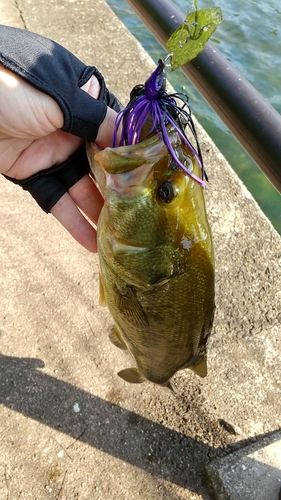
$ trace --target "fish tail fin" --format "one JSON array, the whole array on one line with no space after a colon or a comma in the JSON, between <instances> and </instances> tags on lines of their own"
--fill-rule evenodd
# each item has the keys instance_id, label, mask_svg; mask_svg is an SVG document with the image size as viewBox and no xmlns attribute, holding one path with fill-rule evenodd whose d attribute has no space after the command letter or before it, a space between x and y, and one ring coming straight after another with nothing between
<instances>
[{"instance_id":1,"label":"fish tail fin","mask_svg":"<svg viewBox=\"0 0 281 500\"><path fill-rule=\"evenodd\" d=\"M203 378L207 376L207 362L206 357L201 357L195 365L191 366L189 366L190 369L199 376Z\"/></svg>"},{"instance_id":2,"label":"fish tail fin","mask_svg":"<svg viewBox=\"0 0 281 500\"><path fill-rule=\"evenodd\" d=\"M129 369L125 369L118 372L118 376L127 382L134 383L141 383L145 381L144 377L140 375L140 374L136 368L127 368Z\"/></svg>"},{"instance_id":3,"label":"fish tail fin","mask_svg":"<svg viewBox=\"0 0 281 500\"><path fill-rule=\"evenodd\" d=\"M168 384L167 382L166 387L174 393L174 394L179 395L180 393L176 386L170 381L168 381Z\"/></svg>"}]
</instances>

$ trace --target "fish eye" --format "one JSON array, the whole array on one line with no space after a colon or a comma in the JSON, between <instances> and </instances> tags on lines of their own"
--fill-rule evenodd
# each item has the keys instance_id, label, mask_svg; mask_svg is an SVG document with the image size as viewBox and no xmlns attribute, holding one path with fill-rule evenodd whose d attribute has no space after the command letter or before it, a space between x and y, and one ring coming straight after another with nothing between
<instances>
[{"instance_id":1,"label":"fish eye","mask_svg":"<svg viewBox=\"0 0 281 500\"><path fill-rule=\"evenodd\" d=\"M175 191L173 186L171 182L166 182L159 186L158 191L158 195L161 201L165 203L169 203L170 202L174 199L175 195Z\"/></svg>"}]
</instances>

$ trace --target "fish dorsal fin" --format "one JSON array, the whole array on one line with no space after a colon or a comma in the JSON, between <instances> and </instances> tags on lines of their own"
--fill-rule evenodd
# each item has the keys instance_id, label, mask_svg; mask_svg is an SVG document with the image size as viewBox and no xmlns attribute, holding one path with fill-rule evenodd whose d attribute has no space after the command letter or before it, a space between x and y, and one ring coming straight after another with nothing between
<instances>
[{"instance_id":1,"label":"fish dorsal fin","mask_svg":"<svg viewBox=\"0 0 281 500\"><path fill-rule=\"evenodd\" d=\"M148 327L148 321L145 313L134 292L130 286L127 286L124 290L120 291L116 286L114 286L116 305L119 310L128 322L137 327L144 328Z\"/></svg>"},{"instance_id":2,"label":"fish dorsal fin","mask_svg":"<svg viewBox=\"0 0 281 500\"><path fill-rule=\"evenodd\" d=\"M145 380L140 374L136 368L127 368L129 369L125 369L118 372L118 376L127 382L134 383L141 383L145 381Z\"/></svg>"},{"instance_id":3,"label":"fish dorsal fin","mask_svg":"<svg viewBox=\"0 0 281 500\"><path fill-rule=\"evenodd\" d=\"M103 283L101 277L100 273L99 276L99 304L102 306L107 306L107 301L105 295Z\"/></svg>"},{"instance_id":4,"label":"fish dorsal fin","mask_svg":"<svg viewBox=\"0 0 281 500\"><path fill-rule=\"evenodd\" d=\"M123 350L126 350L127 348L126 344L123 341L121 337L118 329L116 325L114 325L111 330L109 336L110 341L117 347Z\"/></svg>"},{"instance_id":5,"label":"fish dorsal fin","mask_svg":"<svg viewBox=\"0 0 281 500\"><path fill-rule=\"evenodd\" d=\"M199 376L203 378L207 376L207 362L206 357L201 357L195 365L191 366L189 366L190 369Z\"/></svg>"}]
</instances>

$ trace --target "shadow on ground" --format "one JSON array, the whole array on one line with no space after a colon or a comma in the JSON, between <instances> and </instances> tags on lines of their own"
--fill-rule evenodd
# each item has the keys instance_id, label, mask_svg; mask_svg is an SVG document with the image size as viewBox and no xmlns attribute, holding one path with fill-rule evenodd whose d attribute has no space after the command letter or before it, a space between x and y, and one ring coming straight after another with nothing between
<instances>
[{"instance_id":1,"label":"shadow on ground","mask_svg":"<svg viewBox=\"0 0 281 500\"><path fill-rule=\"evenodd\" d=\"M202 468L208 463L210 452L215 451L212 447L193 438L154 422L124 408L80 389L66 382L59 380L40 371L44 367L44 363L39 359L11 357L0 354L0 400L2 404L13 410L74 438L74 442L78 440L121 460L139 468L152 475L204 495L201 489L199 477L202 476ZM75 413L73 409L75 402L79 404L80 412Z\"/></svg>"}]
</instances>

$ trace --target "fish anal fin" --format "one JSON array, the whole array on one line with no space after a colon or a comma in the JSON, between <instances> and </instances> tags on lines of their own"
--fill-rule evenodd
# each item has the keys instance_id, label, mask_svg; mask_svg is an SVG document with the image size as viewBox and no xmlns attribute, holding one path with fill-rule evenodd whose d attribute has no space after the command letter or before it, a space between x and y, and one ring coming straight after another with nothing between
<instances>
[{"instance_id":1,"label":"fish anal fin","mask_svg":"<svg viewBox=\"0 0 281 500\"><path fill-rule=\"evenodd\" d=\"M191 366L189 366L190 369L199 376L203 378L207 376L207 362L206 357L201 357L195 365Z\"/></svg>"},{"instance_id":2,"label":"fish anal fin","mask_svg":"<svg viewBox=\"0 0 281 500\"><path fill-rule=\"evenodd\" d=\"M109 336L110 341L117 347L123 350L126 350L127 348L126 344L123 341L121 337L118 329L116 325L114 325L111 330Z\"/></svg>"},{"instance_id":3,"label":"fish anal fin","mask_svg":"<svg viewBox=\"0 0 281 500\"><path fill-rule=\"evenodd\" d=\"M136 368L127 368L129 369L125 369L118 372L118 376L127 382L132 383L141 383L145 381L145 380L140 374Z\"/></svg>"},{"instance_id":4,"label":"fish anal fin","mask_svg":"<svg viewBox=\"0 0 281 500\"><path fill-rule=\"evenodd\" d=\"M107 306L107 301L105 295L103 283L101 277L101 275L99 275L99 304L102 306Z\"/></svg>"},{"instance_id":5,"label":"fish anal fin","mask_svg":"<svg viewBox=\"0 0 281 500\"><path fill-rule=\"evenodd\" d=\"M142 328L147 328L148 324L148 321L145 313L132 288L128 285L124 290L120 291L116 285L114 288L116 305L117 307L125 318L128 321L135 326Z\"/></svg>"}]
</instances>

